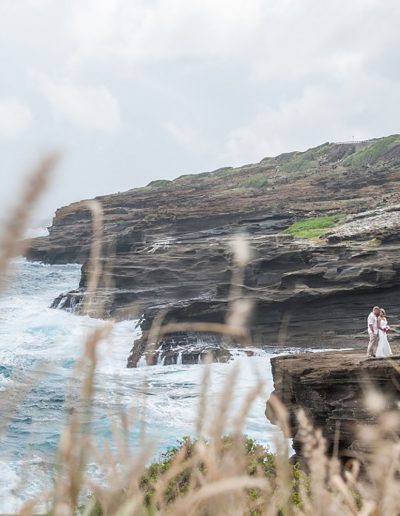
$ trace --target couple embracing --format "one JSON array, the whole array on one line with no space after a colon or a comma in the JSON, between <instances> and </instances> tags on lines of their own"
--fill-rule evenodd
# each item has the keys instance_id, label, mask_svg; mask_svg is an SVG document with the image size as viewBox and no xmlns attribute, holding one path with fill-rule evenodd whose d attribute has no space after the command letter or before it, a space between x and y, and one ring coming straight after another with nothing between
<instances>
[{"instance_id":1,"label":"couple embracing","mask_svg":"<svg viewBox=\"0 0 400 516\"><path fill-rule=\"evenodd\" d=\"M384 309L377 306L375 306L368 317L368 324L369 342L367 352L367 358L377 357L378 358L391 356L392 352L388 340L387 334L390 330L386 317L386 313Z\"/></svg>"}]
</instances>

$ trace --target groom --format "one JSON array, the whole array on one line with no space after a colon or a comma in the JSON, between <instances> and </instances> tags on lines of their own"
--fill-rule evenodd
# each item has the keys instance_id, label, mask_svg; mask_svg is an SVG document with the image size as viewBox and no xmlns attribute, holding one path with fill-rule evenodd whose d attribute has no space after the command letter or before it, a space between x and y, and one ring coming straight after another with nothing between
<instances>
[{"instance_id":1,"label":"groom","mask_svg":"<svg viewBox=\"0 0 400 516\"><path fill-rule=\"evenodd\" d=\"M374 306L371 312L368 317L368 324L369 342L367 352L367 357L375 357L377 347L378 343L378 317L380 313L380 309L378 306Z\"/></svg>"}]
</instances>

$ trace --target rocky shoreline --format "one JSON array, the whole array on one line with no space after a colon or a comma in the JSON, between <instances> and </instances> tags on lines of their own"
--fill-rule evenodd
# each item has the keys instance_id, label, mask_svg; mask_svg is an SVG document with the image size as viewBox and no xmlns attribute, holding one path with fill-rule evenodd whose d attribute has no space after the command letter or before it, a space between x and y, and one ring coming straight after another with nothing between
<instances>
[{"instance_id":1,"label":"rocky shoreline","mask_svg":"<svg viewBox=\"0 0 400 516\"><path fill-rule=\"evenodd\" d=\"M360 437L359 430L362 426L376 425L380 411L368 407L367 396L372 391L384 394L385 404L384 411L398 411L398 402L400 394L400 348L396 347L395 354L389 359L366 359L365 352L354 351L305 353L295 355L274 357L271 361L274 380L274 391L272 396L278 396L288 411L290 431L293 438L293 446L298 456L302 456L302 445L297 416L299 409L303 409L315 428L321 428L327 444L328 455L334 453L336 449L342 459L355 457L359 458L367 451L365 441ZM279 424L273 404L270 399L267 403L266 416L274 424ZM400 433L399 426L396 433Z\"/></svg>"},{"instance_id":2,"label":"rocky shoreline","mask_svg":"<svg viewBox=\"0 0 400 516\"><path fill-rule=\"evenodd\" d=\"M151 183L146 187L97 198L104 211L104 235L102 243L102 273L96 299L96 316L123 319L140 319L142 336L134 345L128 361L128 367L135 367L144 356L150 329L161 312L163 325L172 323L223 323L228 313L233 266L230 241L239 232L246 235L253 254L244 271L240 294L253 305L250 341L254 347L272 345L324 348L365 347L365 312L374 304L381 304L389 309L389 317L400 310L400 260L399 256L400 214L400 136L394 136L355 144L325 144L302 153L291 153L263 159L260 163ZM61 294L54 303L54 307L79 311L85 296L92 263L88 260L91 238L91 216L84 201L57 210L48 236L31 240L27 253L28 259L52 263L82 263L81 281L78 290ZM196 362L207 351L200 346L205 336L192 331L178 331L161 338L157 344L158 354L165 364L182 359L186 363ZM336 217L336 225L317 238L285 233L295 221L325 216ZM214 359L227 359L227 348L218 336L213 335ZM391 319L392 327L398 321Z\"/></svg>"}]
</instances>

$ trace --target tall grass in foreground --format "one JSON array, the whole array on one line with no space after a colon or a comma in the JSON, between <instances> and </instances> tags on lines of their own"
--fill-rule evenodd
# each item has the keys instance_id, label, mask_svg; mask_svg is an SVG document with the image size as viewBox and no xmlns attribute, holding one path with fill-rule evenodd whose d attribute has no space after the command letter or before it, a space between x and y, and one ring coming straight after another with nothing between
<instances>
[{"instance_id":1,"label":"tall grass in foreground","mask_svg":"<svg viewBox=\"0 0 400 516\"><path fill-rule=\"evenodd\" d=\"M62 516L77 514L142 515L171 514L179 516L196 515L391 515L400 513L400 442L398 438L399 412L385 413L385 400L376 393L368 395L367 404L377 423L360 431L360 439L364 440L370 452L365 458L363 466L355 459L344 470L336 457L327 457L321 430L315 430L303 412L298 413L299 431L303 444L304 472L290 462L288 445L289 429L287 412L277 399L271 401L283 432L275 444L277 450L274 456L244 437L243 428L252 404L264 391L264 380L255 377L254 385L248 393L228 430L228 414L238 370L234 368L226 381L214 414L210 417L208 390L210 382L210 368L205 364L199 398L195 440L183 440L183 444L163 457L160 462L149 466L154 452L153 444L142 434L140 451L135 453L129 447L128 435L130 425L135 423L135 414L121 414L119 424L114 430L113 443L101 450L95 446L91 429L93 397L98 344L108 338L113 323L103 323L92 331L84 344L84 352L74 371L74 379L81 382L80 400L61 433L53 485L40 496L25 503L19 513L26 515L42 512ZM247 246L239 238L234 247L235 263L229 315L225 326L213 330L248 338L246 328L250 305L240 297L243 268L249 257ZM4 272L16 248L12 236L19 242L26 219L26 196L20 209L16 210L15 232L11 229L1 248L0 277ZM28 389L28 385L19 393L4 391L1 398L3 421L11 417L18 401L22 400ZM86 307L90 311L95 300L95 291L100 272L96 264L99 246L94 244L91 285ZM94 482L86 466L94 461L105 472L106 483ZM165 330L158 319L150 333L149 346L154 347ZM100 234L101 213L98 205L93 207L95 233ZM34 176L33 185L40 174Z\"/></svg>"}]
</instances>

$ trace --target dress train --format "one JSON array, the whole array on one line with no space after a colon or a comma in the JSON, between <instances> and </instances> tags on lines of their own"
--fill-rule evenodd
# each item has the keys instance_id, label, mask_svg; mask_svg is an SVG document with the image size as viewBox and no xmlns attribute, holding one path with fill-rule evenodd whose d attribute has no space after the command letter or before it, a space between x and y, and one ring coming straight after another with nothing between
<instances>
[{"instance_id":1,"label":"dress train","mask_svg":"<svg viewBox=\"0 0 400 516\"><path fill-rule=\"evenodd\" d=\"M386 331L379 329L379 337L378 344L376 352L376 357L378 358L387 357L392 355L392 351L388 340ZM380 324L381 328L386 328L388 325L386 321L382 320Z\"/></svg>"}]
</instances>

